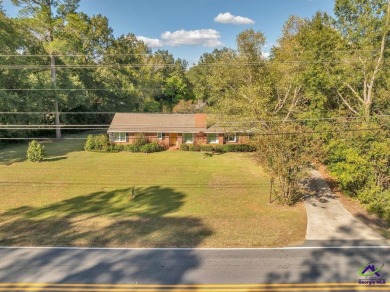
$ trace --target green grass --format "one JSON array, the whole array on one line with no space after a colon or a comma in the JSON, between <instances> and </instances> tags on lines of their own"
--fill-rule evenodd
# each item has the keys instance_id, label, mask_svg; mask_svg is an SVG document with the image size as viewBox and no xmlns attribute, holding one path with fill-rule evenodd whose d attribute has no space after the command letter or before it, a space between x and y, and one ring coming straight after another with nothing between
<instances>
[{"instance_id":1,"label":"green grass","mask_svg":"<svg viewBox=\"0 0 390 292\"><path fill-rule=\"evenodd\" d=\"M202 153L171 151L151 154L127 153L95 153L82 151L82 140L64 140L45 144L48 156L42 163L33 163L25 160L27 145L9 146L0 150L0 191L2 202L0 206L0 245L27 246L96 246L119 247L261 247L282 246L303 243L306 227L306 215L303 206L287 207L268 202L269 180L259 167L254 163L251 154L230 153L205 157ZM135 185L136 197L131 200L131 189Z\"/></svg>"}]
</instances>

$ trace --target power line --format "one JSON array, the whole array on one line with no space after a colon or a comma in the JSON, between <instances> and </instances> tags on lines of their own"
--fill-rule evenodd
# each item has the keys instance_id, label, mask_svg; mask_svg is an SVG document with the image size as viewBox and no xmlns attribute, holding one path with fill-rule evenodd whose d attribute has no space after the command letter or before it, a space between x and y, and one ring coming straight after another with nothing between
<instances>
[{"instance_id":1,"label":"power line","mask_svg":"<svg viewBox=\"0 0 390 292\"><path fill-rule=\"evenodd\" d=\"M362 128L358 129L338 130L327 130L313 131L291 132L276 132L270 133L258 132L254 135L261 136L268 136L289 135L301 135L310 134L331 133L335 133L356 132L373 131L378 130L382 130L384 129L380 127L377 127L373 128ZM0 140L52 140L56 138L36 137L35 138L29 137L13 137L11 138L0 138ZM88 138L67 137L69 138L60 138L63 140L85 140Z\"/></svg>"},{"instance_id":2,"label":"power line","mask_svg":"<svg viewBox=\"0 0 390 292\"><path fill-rule=\"evenodd\" d=\"M32 140L54 140L57 138L39 137L31 137L19 138L15 138L11 137L13 138L0 138L0 140ZM65 138L61 138L61 140L86 140L86 138L72 138L69 137Z\"/></svg>"},{"instance_id":3,"label":"power line","mask_svg":"<svg viewBox=\"0 0 390 292\"><path fill-rule=\"evenodd\" d=\"M58 112L53 112L47 111L45 112L0 112L0 114L4 114L17 115L22 114L20 115L39 114L37 115L46 114L55 114ZM108 114L125 113L129 113L127 112L59 112L57 113L62 115L71 114Z\"/></svg>"},{"instance_id":4,"label":"power line","mask_svg":"<svg viewBox=\"0 0 390 292\"><path fill-rule=\"evenodd\" d=\"M52 186L65 185L90 185L94 186L98 185L101 186L134 185L138 186L147 187L155 186L155 183L147 184L143 183L141 184L133 182L114 182L110 183L92 182L91 183L85 182L65 182L67 181L59 182L50 182L28 181L1 181L0 185L10 186L19 185L25 185L38 187L45 186L49 186L54 185ZM191 184L177 184L163 183L159 183L159 185L172 186L183 188L212 188L210 189L217 188L233 188L252 187L254 188L264 186L268 186L268 183L250 184L242 183L220 184L207 185Z\"/></svg>"},{"instance_id":5,"label":"power line","mask_svg":"<svg viewBox=\"0 0 390 292\"><path fill-rule=\"evenodd\" d=\"M59 57L89 57L96 58L94 57L115 56L146 56L154 58L162 56L163 58L165 55L146 53L110 53L102 52L104 53L90 54L52 54L54 55L46 54L0 54L0 57L52 57L50 56ZM185 54L185 56L198 56L198 54Z\"/></svg>"},{"instance_id":6,"label":"power line","mask_svg":"<svg viewBox=\"0 0 390 292\"><path fill-rule=\"evenodd\" d=\"M197 127L192 123L168 124L157 124L159 125L148 123L149 124L138 123L136 124L79 124L62 124L58 125L52 124L0 124L0 129L12 129L19 128L17 129L32 128L36 128L40 129L49 128L74 128L81 129L102 127L105 128L112 127L116 129L122 129L134 128L142 126L143 129L156 128L188 128L190 127L199 129L203 129L203 127ZM220 128L223 127L237 127L244 126L246 123L234 122L228 122L224 123L218 123L211 126L207 128L212 129L213 126ZM358 123L360 123L360 121L357 122L353 120L347 122L348 125ZM306 120L288 120L288 122L300 122ZM273 120L267 122L285 122L282 120ZM256 124L263 123L260 121L250 122L250 124L258 123ZM346 125L346 123L337 123L340 124Z\"/></svg>"},{"instance_id":7,"label":"power line","mask_svg":"<svg viewBox=\"0 0 390 292\"><path fill-rule=\"evenodd\" d=\"M75 65L30 65L31 64L19 65L21 64L14 65L0 65L0 69L16 70L35 69L43 69L48 70L54 67L57 69L84 69L107 68L115 69L128 68L133 68L152 67L159 68L174 67L178 65L174 64L97 64ZM323 64L356 63L361 63L361 60L357 59L346 59L344 60L333 60L311 61L298 61L294 60L288 61L280 61L277 63L286 64L306 64L310 65L315 64ZM263 62L228 62L206 63L202 63L193 66L208 67L213 67L236 66L250 66L259 65L263 66L266 64L262 61Z\"/></svg>"},{"instance_id":8,"label":"power line","mask_svg":"<svg viewBox=\"0 0 390 292\"><path fill-rule=\"evenodd\" d=\"M0 91L85 91L130 91L136 89L134 88L128 88L130 89L122 88L45 88L47 89L41 88L38 89L34 88L30 89L26 88L19 88L6 89L2 88ZM163 87L142 87L142 89L160 89Z\"/></svg>"},{"instance_id":9,"label":"power line","mask_svg":"<svg viewBox=\"0 0 390 292\"><path fill-rule=\"evenodd\" d=\"M274 119L268 120L264 119L260 120L251 120L245 121L247 120L232 122L218 122L218 124L222 124L239 123L243 124L246 123L255 123L276 122L292 122L313 121L334 120L342 120L347 119L345 120L354 119L364 119L367 117L361 116L340 116L338 117L330 117L316 118L296 119L286 119L288 120L280 119ZM372 119L379 118L384 117L382 118L390 117L390 115L376 115L374 116L370 116Z\"/></svg>"},{"instance_id":10,"label":"power line","mask_svg":"<svg viewBox=\"0 0 390 292\"><path fill-rule=\"evenodd\" d=\"M147 56L152 57L161 56L161 55L150 53L113 53L101 52L103 53L89 54L54 54L55 57L90 57L95 58L93 57L110 56ZM0 54L0 57L49 57L54 56L49 54ZM376 53L380 50L357 49L346 49L344 50L340 49L335 50L321 50L321 52L367 52ZM316 50L300 50L299 53L310 52L319 52ZM198 56L198 54L183 54L186 56ZM213 53L206 53L209 55L213 55ZM385 51L390 51L390 49L385 49Z\"/></svg>"},{"instance_id":11,"label":"power line","mask_svg":"<svg viewBox=\"0 0 390 292\"><path fill-rule=\"evenodd\" d=\"M284 121L307 121L326 120L349 119L365 119L365 116L337 116L335 117L325 117L315 118L293 119L286 119L288 120L280 119L268 119L244 120L228 121L230 122L225 121L219 122L219 124L224 123L248 123L261 122ZM157 115L172 115L170 114L179 115L183 115L185 114L163 113L155 113L133 112L106 111L102 112L95 111L87 112L59 112L57 113L62 115L71 114L131 114L140 115L144 114ZM21 111L16 112L4 111L0 113L1 114L8 114L12 115L23 114L54 114L58 112L49 111L19 112ZM378 115L373 115L369 117L371 118L390 117L390 114L382 114Z\"/></svg>"},{"instance_id":12,"label":"power line","mask_svg":"<svg viewBox=\"0 0 390 292\"><path fill-rule=\"evenodd\" d=\"M108 130L108 126L103 128L101 127L83 127L85 128L77 127L66 127L56 126L53 126L49 127L23 127L19 128L15 127L10 128L0 127L0 130L55 130L59 128L61 128L61 130ZM152 129L152 128L153 127L149 128Z\"/></svg>"}]
</instances>

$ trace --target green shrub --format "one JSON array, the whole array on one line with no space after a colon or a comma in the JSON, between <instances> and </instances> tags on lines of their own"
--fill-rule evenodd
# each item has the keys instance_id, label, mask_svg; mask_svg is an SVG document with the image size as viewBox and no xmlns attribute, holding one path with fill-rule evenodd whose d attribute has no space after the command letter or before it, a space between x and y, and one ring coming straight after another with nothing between
<instances>
[{"instance_id":1,"label":"green shrub","mask_svg":"<svg viewBox=\"0 0 390 292\"><path fill-rule=\"evenodd\" d=\"M148 142L149 142L147 137L142 134L137 134L136 139L135 137L134 142L133 144L138 147L140 147L144 145L148 144Z\"/></svg>"},{"instance_id":2,"label":"green shrub","mask_svg":"<svg viewBox=\"0 0 390 292\"><path fill-rule=\"evenodd\" d=\"M116 153L124 150L124 146L120 144L109 144L107 148L107 152L112 152Z\"/></svg>"},{"instance_id":3,"label":"green shrub","mask_svg":"<svg viewBox=\"0 0 390 292\"><path fill-rule=\"evenodd\" d=\"M180 146L180 150L185 151L189 151L189 146L186 144L181 144Z\"/></svg>"},{"instance_id":4,"label":"green shrub","mask_svg":"<svg viewBox=\"0 0 390 292\"><path fill-rule=\"evenodd\" d=\"M30 142L27 151L27 158L29 161L36 162L41 162L43 159L45 155L45 147L35 140L34 140Z\"/></svg>"},{"instance_id":5,"label":"green shrub","mask_svg":"<svg viewBox=\"0 0 390 292\"><path fill-rule=\"evenodd\" d=\"M210 145L200 145L199 148L200 146L200 151L207 152L214 152L215 150L214 146Z\"/></svg>"},{"instance_id":6,"label":"green shrub","mask_svg":"<svg viewBox=\"0 0 390 292\"><path fill-rule=\"evenodd\" d=\"M180 146L180 150L185 151L192 151L199 152L197 151L210 152L222 153L229 152L253 152L257 150L254 146L246 144L237 144L215 145L208 145L210 144L204 145L193 144L187 145L188 144L183 144L181 145Z\"/></svg>"},{"instance_id":7,"label":"green shrub","mask_svg":"<svg viewBox=\"0 0 390 292\"><path fill-rule=\"evenodd\" d=\"M94 135L89 135L88 134L87 139L84 146L84 150L88 151L92 151L95 150L95 140Z\"/></svg>"},{"instance_id":8,"label":"green shrub","mask_svg":"<svg viewBox=\"0 0 390 292\"><path fill-rule=\"evenodd\" d=\"M123 150L125 151L132 152L136 153L134 152L140 152L140 147L137 146L133 144L126 144L128 145L124 145L124 149Z\"/></svg>"},{"instance_id":9,"label":"green shrub","mask_svg":"<svg viewBox=\"0 0 390 292\"><path fill-rule=\"evenodd\" d=\"M352 134L344 133L342 137L336 137L324 146L327 159L325 161L332 175L337 180L342 191L349 196L356 197L369 211L377 214L390 223L390 159L389 145L390 139L385 131L379 130L371 133L356 133ZM349 139L344 138L349 135Z\"/></svg>"},{"instance_id":10,"label":"green shrub","mask_svg":"<svg viewBox=\"0 0 390 292\"><path fill-rule=\"evenodd\" d=\"M197 144L190 144L189 147L189 151L192 151L197 152L201 151L201 149L199 145Z\"/></svg>"},{"instance_id":11,"label":"green shrub","mask_svg":"<svg viewBox=\"0 0 390 292\"><path fill-rule=\"evenodd\" d=\"M256 151L256 148L254 146L246 144L227 144L223 146L223 150L226 152L252 152Z\"/></svg>"},{"instance_id":12,"label":"green shrub","mask_svg":"<svg viewBox=\"0 0 390 292\"><path fill-rule=\"evenodd\" d=\"M153 143L144 144L146 145L141 146L140 151L145 153L149 153L158 152L165 150L161 145L156 142L151 142Z\"/></svg>"},{"instance_id":13,"label":"green shrub","mask_svg":"<svg viewBox=\"0 0 390 292\"><path fill-rule=\"evenodd\" d=\"M89 151L108 152L111 144L110 143L107 135L105 134L100 134L98 135L88 135L84 148L87 151Z\"/></svg>"},{"instance_id":14,"label":"green shrub","mask_svg":"<svg viewBox=\"0 0 390 292\"><path fill-rule=\"evenodd\" d=\"M224 145L215 145L214 148L215 153L225 153Z\"/></svg>"}]
</instances>

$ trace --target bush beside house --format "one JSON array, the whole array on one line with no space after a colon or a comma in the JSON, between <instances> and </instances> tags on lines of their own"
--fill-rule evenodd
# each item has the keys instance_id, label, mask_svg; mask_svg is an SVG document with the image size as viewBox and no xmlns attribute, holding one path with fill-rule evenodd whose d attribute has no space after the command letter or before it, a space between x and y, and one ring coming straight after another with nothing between
<instances>
[{"instance_id":1,"label":"bush beside house","mask_svg":"<svg viewBox=\"0 0 390 292\"><path fill-rule=\"evenodd\" d=\"M125 151L134 153L139 152L147 153L160 152L166 150L166 147L156 142L149 143L146 137L141 135L137 137L133 144L128 144L124 145L111 143L108 138L106 134L101 134L97 135L88 135L84 148L86 151L101 152L116 152ZM191 144L182 144L179 149L183 151L204 152L213 152L217 153L234 152L253 152L257 150L254 146L247 144L235 144L215 145L205 144L207 145Z\"/></svg>"},{"instance_id":2,"label":"bush beside house","mask_svg":"<svg viewBox=\"0 0 390 292\"><path fill-rule=\"evenodd\" d=\"M180 150L185 151L189 151L200 152L198 151L207 152L225 153L228 152L253 152L257 150L254 146L247 144L232 144L218 145L214 145L206 144L208 145L188 144L183 144L181 145L180 146Z\"/></svg>"},{"instance_id":3,"label":"bush beside house","mask_svg":"<svg viewBox=\"0 0 390 292\"><path fill-rule=\"evenodd\" d=\"M162 151L166 149L161 145L156 142L148 143L147 137L141 137L141 136L137 138L136 143L132 144L124 145L111 143L108 138L106 134L101 134L97 135L88 135L87 140L84 146L84 150L88 151L97 152L121 152L119 151L137 152L150 153Z\"/></svg>"}]
</instances>

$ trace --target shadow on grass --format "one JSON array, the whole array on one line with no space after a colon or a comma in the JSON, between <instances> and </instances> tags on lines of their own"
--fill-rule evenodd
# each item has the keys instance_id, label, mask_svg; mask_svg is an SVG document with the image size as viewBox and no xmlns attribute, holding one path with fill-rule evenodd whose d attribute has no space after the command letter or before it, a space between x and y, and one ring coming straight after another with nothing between
<instances>
[{"instance_id":1,"label":"shadow on grass","mask_svg":"<svg viewBox=\"0 0 390 292\"><path fill-rule=\"evenodd\" d=\"M53 139L53 140L44 141L41 143L45 146L47 155L43 162L51 162L66 159L68 154L75 151L82 151L83 149L84 140L80 140L76 139L72 140L58 140ZM28 143L19 143L17 144L11 144L4 146L0 148L0 164L9 165L14 163L26 161L26 154L28 146ZM85 136L79 135L72 135L76 138L81 138Z\"/></svg>"},{"instance_id":2,"label":"shadow on grass","mask_svg":"<svg viewBox=\"0 0 390 292\"><path fill-rule=\"evenodd\" d=\"M55 157L50 157L46 158L41 162L51 162L63 160L67 159L67 156L59 156Z\"/></svg>"},{"instance_id":3,"label":"shadow on grass","mask_svg":"<svg viewBox=\"0 0 390 292\"><path fill-rule=\"evenodd\" d=\"M22 162L26 160L26 156L27 144L25 145L21 145L20 144L11 146L10 145L0 148L0 164L9 165L14 164L12 163Z\"/></svg>"},{"instance_id":4,"label":"shadow on grass","mask_svg":"<svg viewBox=\"0 0 390 292\"><path fill-rule=\"evenodd\" d=\"M24 206L10 210L0 215L0 245L27 246L83 246L106 247L110 246L133 247L195 247L201 243L203 239L212 234L211 230L203 224L201 218L166 216L180 208L184 202L185 195L172 189L154 186L148 188L136 190L137 196L131 200L131 188L123 189L107 192L98 192L66 200L39 208Z\"/></svg>"},{"instance_id":5,"label":"shadow on grass","mask_svg":"<svg viewBox=\"0 0 390 292\"><path fill-rule=\"evenodd\" d=\"M55 215L60 215L63 217L73 217L81 215L99 216L103 215L116 216L162 216L173 211L177 210L182 206L185 195L170 188L162 188L158 186L154 186L146 188L136 188L136 197L131 199L132 192L130 188L120 189L108 192L97 192L82 196L72 198L40 208L28 211L24 213L25 216L32 219L41 217L49 217Z\"/></svg>"}]
</instances>

